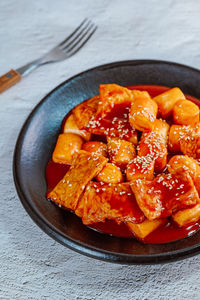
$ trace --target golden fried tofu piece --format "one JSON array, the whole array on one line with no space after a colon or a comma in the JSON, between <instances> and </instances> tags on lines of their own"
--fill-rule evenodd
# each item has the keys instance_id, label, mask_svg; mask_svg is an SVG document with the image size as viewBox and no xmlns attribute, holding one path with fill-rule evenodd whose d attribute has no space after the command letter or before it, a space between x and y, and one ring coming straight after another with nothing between
<instances>
[{"instance_id":1,"label":"golden fried tofu piece","mask_svg":"<svg viewBox=\"0 0 200 300\"><path fill-rule=\"evenodd\" d=\"M188 173L191 177L197 190L199 195L200 195L200 167L197 161L191 157L189 157L186 155L176 155L171 158L168 163L168 171L172 174L181 174Z\"/></svg>"},{"instance_id":2,"label":"golden fried tofu piece","mask_svg":"<svg viewBox=\"0 0 200 300\"><path fill-rule=\"evenodd\" d=\"M173 220L181 227L189 225L189 224L197 222L200 218L200 204L198 204L193 207L182 210L181 210L172 215Z\"/></svg>"},{"instance_id":3,"label":"golden fried tofu piece","mask_svg":"<svg viewBox=\"0 0 200 300\"><path fill-rule=\"evenodd\" d=\"M164 120L160 119L156 119L153 125L152 131L156 132L162 137L164 142L166 143L164 144L167 144L168 138L169 129L170 127L168 123Z\"/></svg>"},{"instance_id":4,"label":"golden fried tofu piece","mask_svg":"<svg viewBox=\"0 0 200 300\"><path fill-rule=\"evenodd\" d=\"M124 181L124 179L121 171L120 168L115 165L111 163L107 163L104 167L96 177L97 181L107 183L120 183Z\"/></svg>"},{"instance_id":5,"label":"golden fried tofu piece","mask_svg":"<svg viewBox=\"0 0 200 300\"><path fill-rule=\"evenodd\" d=\"M186 172L190 175L193 180L199 175L200 175L200 167L196 160L192 158L187 156L188 155L175 155L169 160L168 165L168 170L171 174L175 174L179 173L180 175Z\"/></svg>"},{"instance_id":6,"label":"golden fried tofu piece","mask_svg":"<svg viewBox=\"0 0 200 300\"><path fill-rule=\"evenodd\" d=\"M138 204L140 208L144 213L148 220L153 220L159 218L170 216L174 212L195 205L199 202L199 197L197 191L191 178L189 175L182 174L181 176L170 174L163 174L158 176L152 181L148 181L143 179L139 179L131 183L132 190L135 195Z\"/></svg>"},{"instance_id":7,"label":"golden fried tofu piece","mask_svg":"<svg viewBox=\"0 0 200 300\"><path fill-rule=\"evenodd\" d=\"M78 135L71 133L65 133L59 135L57 141L52 157L52 160L57 163L70 164L72 163L73 156L76 152L80 150L83 143L83 139Z\"/></svg>"},{"instance_id":8,"label":"golden fried tofu piece","mask_svg":"<svg viewBox=\"0 0 200 300\"><path fill-rule=\"evenodd\" d=\"M132 181L138 179L142 179L153 180L154 176L154 170L155 160L153 160L150 156L146 155L148 156L138 156L135 158L127 165L126 174L127 181Z\"/></svg>"},{"instance_id":9,"label":"golden fried tofu piece","mask_svg":"<svg viewBox=\"0 0 200 300\"><path fill-rule=\"evenodd\" d=\"M89 122L95 115L96 114L99 102L99 96L95 96L90 99L81 103L74 108L72 112L74 117L74 119L79 129L85 129L87 126Z\"/></svg>"},{"instance_id":10,"label":"golden fried tofu piece","mask_svg":"<svg viewBox=\"0 0 200 300\"><path fill-rule=\"evenodd\" d=\"M82 137L84 140L89 141L91 138L91 133L87 132L89 131L84 130L80 130L77 125L75 121L74 115L72 113L66 120L63 127L63 133L73 133L78 135Z\"/></svg>"},{"instance_id":11,"label":"golden fried tofu piece","mask_svg":"<svg viewBox=\"0 0 200 300\"><path fill-rule=\"evenodd\" d=\"M75 210L76 209L81 195L89 181L93 179L102 169L107 162L107 160L104 156L92 154L86 151L80 150L77 154L72 166L70 168L66 174L63 178L56 186L52 191L48 193L47 197L56 203L67 209Z\"/></svg>"},{"instance_id":12,"label":"golden fried tofu piece","mask_svg":"<svg viewBox=\"0 0 200 300\"><path fill-rule=\"evenodd\" d=\"M153 131L149 133L143 133L139 144L137 148L138 152L138 156L146 156L148 155L151 159L155 161L155 165L154 167L156 172L160 172L161 171L166 167L167 161L167 150L166 143L162 136L155 131Z\"/></svg>"},{"instance_id":13,"label":"golden fried tofu piece","mask_svg":"<svg viewBox=\"0 0 200 300\"><path fill-rule=\"evenodd\" d=\"M118 223L125 222L141 223L144 219L144 214L139 208L136 202L133 194L128 183L114 184L102 184L98 182L90 182L87 186L81 200L80 207L77 207L75 212L78 216L82 216L82 220L85 225L101 222L105 222L105 220L113 220Z\"/></svg>"},{"instance_id":14,"label":"golden fried tofu piece","mask_svg":"<svg viewBox=\"0 0 200 300\"><path fill-rule=\"evenodd\" d=\"M128 107L133 102L135 94L130 90L127 88L120 86L116 84L101 84L99 88L100 98L100 102L98 108L97 115L103 118L112 110L115 105L123 104L125 103ZM142 93L143 92L137 91L138 93Z\"/></svg>"},{"instance_id":15,"label":"golden fried tofu piece","mask_svg":"<svg viewBox=\"0 0 200 300\"><path fill-rule=\"evenodd\" d=\"M107 138L108 153L109 155L110 161L118 166L124 168L135 156L136 158L136 152L135 148L133 144L127 141L116 138Z\"/></svg>"},{"instance_id":16,"label":"golden fried tofu piece","mask_svg":"<svg viewBox=\"0 0 200 300\"><path fill-rule=\"evenodd\" d=\"M170 116L172 113L173 108L175 104L178 100L185 99L185 97L181 90L178 88L176 87L171 89L153 98L153 100L157 103L159 112L162 117L162 118L166 118Z\"/></svg>"},{"instance_id":17,"label":"golden fried tofu piece","mask_svg":"<svg viewBox=\"0 0 200 300\"><path fill-rule=\"evenodd\" d=\"M173 113L172 111L173 116L173 120L175 124L186 125L190 125L195 126L198 122L199 124L199 107L191 101L187 100L180 100L176 102L173 108Z\"/></svg>"},{"instance_id":18,"label":"golden fried tofu piece","mask_svg":"<svg viewBox=\"0 0 200 300\"><path fill-rule=\"evenodd\" d=\"M197 125L194 127L185 126L185 134L180 140L180 149L182 153L191 157L196 158L200 158L200 126L198 125Z\"/></svg>"},{"instance_id":19,"label":"golden fried tofu piece","mask_svg":"<svg viewBox=\"0 0 200 300\"><path fill-rule=\"evenodd\" d=\"M133 128L136 128L137 130L144 131L149 131L153 129L153 125L156 118L157 112L158 110L157 103L152 100L149 96L143 94L135 98L134 102L132 103L129 115L129 122Z\"/></svg>"},{"instance_id":20,"label":"golden fried tofu piece","mask_svg":"<svg viewBox=\"0 0 200 300\"><path fill-rule=\"evenodd\" d=\"M99 135L104 135L111 138L119 138L131 142L135 145L139 144L138 143L137 130L131 127L128 121L128 119L118 119L117 117L113 117L113 120L103 119L99 120L95 119L89 122L88 131L94 134Z\"/></svg>"},{"instance_id":21,"label":"golden fried tofu piece","mask_svg":"<svg viewBox=\"0 0 200 300\"><path fill-rule=\"evenodd\" d=\"M163 207L162 199L160 190L154 192L154 188L151 182L144 179L137 179L131 183L131 188L135 196L138 205L145 215L148 220L152 220L163 217L162 215Z\"/></svg>"},{"instance_id":22,"label":"golden fried tofu piece","mask_svg":"<svg viewBox=\"0 0 200 300\"><path fill-rule=\"evenodd\" d=\"M91 141L84 143L82 146L82 150L88 151L88 152L96 154L102 155L106 157L107 157L107 145L105 143L97 141Z\"/></svg>"},{"instance_id":23,"label":"golden fried tofu piece","mask_svg":"<svg viewBox=\"0 0 200 300\"><path fill-rule=\"evenodd\" d=\"M168 147L169 145L169 150L173 152L181 152L184 154L195 158L199 156L200 140L200 127L198 123L196 126L192 126L188 125L189 126L181 125L172 125L170 128L169 136L169 140Z\"/></svg>"},{"instance_id":24,"label":"golden fried tofu piece","mask_svg":"<svg viewBox=\"0 0 200 300\"><path fill-rule=\"evenodd\" d=\"M166 224L167 222L167 218L161 218L163 219L158 219L150 221L147 219L145 219L142 223L138 224L134 224L134 223L127 222L127 224L130 230L134 235L140 239L143 239L152 232L156 230L157 228Z\"/></svg>"}]
</instances>

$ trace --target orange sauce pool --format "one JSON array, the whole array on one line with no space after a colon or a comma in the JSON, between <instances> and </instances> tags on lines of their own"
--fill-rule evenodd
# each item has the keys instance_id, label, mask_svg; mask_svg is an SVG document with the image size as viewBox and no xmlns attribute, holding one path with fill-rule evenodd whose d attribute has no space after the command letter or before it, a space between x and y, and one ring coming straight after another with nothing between
<instances>
[{"instance_id":1,"label":"orange sauce pool","mask_svg":"<svg viewBox=\"0 0 200 300\"><path fill-rule=\"evenodd\" d=\"M176 223L169 219L168 223L160 227L151 233L145 238L142 241L146 243L150 243L154 244L159 243L166 243L181 239L191 235L195 233L200 227L200 219L196 224L191 224L186 227L179 227ZM134 238L133 234L128 228L125 224L118 224L113 221L108 220L104 223L98 223L88 226L92 229L100 232L104 234L108 234L121 237L128 238ZM52 190L61 179L62 179L69 168L69 165L59 164L51 161L47 164L46 171L46 178L48 189L48 191ZM169 87L154 85L131 85L133 86L128 86L128 88L148 91L151 97L154 97L164 92L169 89ZM200 107L200 101L196 98L189 95L185 95L187 99L192 101ZM98 137L101 139L101 136Z\"/></svg>"}]
</instances>

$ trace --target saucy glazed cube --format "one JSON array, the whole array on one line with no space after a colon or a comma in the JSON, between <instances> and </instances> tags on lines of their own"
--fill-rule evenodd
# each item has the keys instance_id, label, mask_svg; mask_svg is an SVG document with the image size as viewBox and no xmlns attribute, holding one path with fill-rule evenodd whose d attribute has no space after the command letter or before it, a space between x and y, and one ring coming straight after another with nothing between
<instances>
[{"instance_id":1,"label":"saucy glazed cube","mask_svg":"<svg viewBox=\"0 0 200 300\"><path fill-rule=\"evenodd\" d=\"M70 133L59 134L58 139L52 156L52 160L57 163L70 164L72 163L73 156L76 152L80 150L83 143L83 142L82 138L78 135L71 133Z\"/></svg>"},{"instance_id":2,"label":"saucy glazed cube","mask_svg":"<svg viewBox=\"0 0 200 300\"><path fill-rule=\"evenodd\" d=\"M146 156L148 155L151 159L155 161L155 171L158 172L162 171L166 166L167 162L167 149L165 141L156 131L155 132L145 133L143 133L139 144L137 148L138 152L138 156L143 157L141 156Z\"/></svg>"},{"instance_id":3,"label":"saucy glazed cube","mask_svg":"<svg viewBox=\"0 0 200 300\"><path fill-rule=\"evenodd\" d=\"M90 133L85 130L80 130L77 125L75 121L74 116L72 113L66 120L63 128L63 133L73 133L78 135L82 137L84 140L89 141L91 137L91 133Z\"/></svg>"},{"instance_id":4,"label":"saucy glazed cube","mask_svg":"<svg viewBox=\"0 0 200 300\"><path fill-rule=\"evenodd\" d=\"M168 170L171 174L175 174L179 173L180 175L186 172L190 175L192 179L195 179L199 174L200 176L200 167L196 160L186 155L176 155L171 158L168 163Z\"/></svg>"},{"instance_id":5,"label":"saucy glazed cube","mask_svg":"<svg viewBox=\"0 0 200 300\"><path fill-rule=\"evenodd\" d=\"M200 158L200 126L198 125L194 126L196 127L191 127L185 126L185 134L180 140L180 149L182 153L191 157L196 158Z\"/></svg>"},{"instance_id":6,"label":"saucy glazed cube","mask_svg":"<svg viewBox=\"0 0 200 300\"><path fill-rule=\"evenodd\" d=\"M142 156L140 157L138 156L135 158L127 165L126 174L127 181L132 181L138 179L142 179L153 180L154 176L154 168L155 162L151 157L147 155L148 156Z\"/></svg>"},{"instance_id":7,"label":"saucy glazed cube","mask_svg":"<svg viewBox=\"0 0 200 300\"><path fill-rule=\"evenodd\" d=\"M72 112L76 123L79 128L79 129L83 129L87 126L89 122L95 115L96 114L99 102L99 96L95 96L90 99L81 103L74 108Z\"/></svg>"},{"instance_id":8,"label":"saucy glazed cube","mask_svg":"<svg viewBox=\"0 0 200 300\"><path fill-rule=\"evenodd\" d=\"M82 145L82 150L88 151L88 152L96 154L102 155L106 157L107 157L107 145L105 143L97 141L89 141L91 142L87 142Z\"/></svg>"},{"instance_id":9,"label":"saucy glazed cube","mask_svg":"<svg viewBox=\"0 0 200 300\"><path fill-rule=\"evenodd\" d=\"M199 147L200 149L200 127L198 123L196 126L192 126L188 125L189 126L181 125L173 125L170 127L169 138L169 150L173 152L181 152L186 155L196 158L199 156L200 152Z\"/></svg>"},{"instance_id":10,"label":"saucy glazed cube","mask_svg":"<svg viewBox=\"0 0 200 300\"><path fill-rule=\"evenodd\" d=\"M127 223L128 226L131 231L137 237L141 239L143 239L148 235L159 227L166 224L167 222L167 218L161 218L163 219L158 219L151 221L150 221L147 219L145 219L142 223L138 224L136 224L128 222Z\"/></svg>"},{"instance_id":11,"label":"saucy glazed cube","mask_svg":"<svg viewBox=\"0 0 200 300\"><path fill-rule=\"evenodd\" d=\"M198 204L193 207L182 210L181 210L172 215L173 220L181 227L189 225L189 224L197 222L200 218L200 204Z\"/></svg>"},{"instance_id":12,"label":"saucy glazed cube","mask_svg":"<svg viewBox=\"0 0 200 300\"><path fill-rule=\"evenodd\" d=\"M149 96L141 94L143 95L136 97L136 98L132 104L131 107L129 115L129 122L133 128L136 128L137 130L144 131L149 131L153 129L153 125L156 118L158 108L156 102L153 101Z\"/></svg>"},{"instance_id":13,"label":"saucy glazed cube","mask_svg":"<svg viewBox=\"0 0 200 300\"><path fill-rule=\"evenodd\" d=\"M105 220L114 220L118 223L125 222L141 223L144 219L144 214L139 208L136 202L133 194L128 183L114 184L103 184L96 182L90 182L87 186L80 203L80 205L75 212L78 216L82 215L82 220L85 225L101 222L105 222Z\"/></svg>"},{"instance_id":14,"label":"saucy glazed cube","mask_svg":"<svg viewBox=\"0 0 200 300\"><path fill-rule=\"evenodd\" d=\"M169 135L169 139L168 146L170 151L175 152L180 152L180 141L185 135L185 126L179 125L172 125L170 128Z\"/></svg>"},{"instance_id":15,"label":"saucy glazed cube","mask_svg":"<svg viewBox=\"0 0 200 300\"><path fill-rule=\"evenodd\" d=\"M181 90L178 88L176 87L171 89L153 98L153 100L157 103L159 112L162 117L162 118L166 118L170 116L172 113L173 108L175 104L178 100L185 99L185 97Z\"/></svg>"},{"instance_id":16,"label":"saucy glazed cube","mask_svg":"<svg viewBox=\"0 0 200 300\"><path fill-rule=\"evenodd\" d=\"M115 165L111 163L107 163L104 167L96 177L96 180L100 182L109 183L120 183L124 181L124 179L121 171L120 168Z\"/></svg>"},{"instance_id":17,"label":"saucy glazed cube","mask_svg":"<svg viewBox=\"0 0 200 300\"><path fill-rule=\"evenodd\" d=\"M163 140L165 144L167 144L169 131L170 126L169 125L165 120L160 119L156 119L154 123L152 131L153 131L160 135Z\"/></svg>"},{"instance_id":18,"label":"saucy glazed cube","mask_svg":"<svg viewBox=\"0 0 200 300\"><path fill-rule=\"evenodd\" d=\"M175 211L193 206L199 202L199 197L196 189L192 180L190 176L183 175L181 176L169 174L163 174L158 176L152 181L150 181L139 179L131 183L131 187L135 195L138 204L140 208L144 213L149 220L153 220L158 218L170 216Z\"/></svg>"},{"instance_id":19,"label":"saucy glazed cube","mask_svg":"<svg viewBox=\"0 0 200 300\"><path fill-rule=\"evenodd\" d=\"M198 122L199 124L199 107L195 104L192 102L188 100L180 100L176 102L173 108L173 120L175 124L186 125L190 125L195 126Z\"/></svg>"},{"instance_id":20,"label":"saucy glazed cube","mask_svg":"<svg viewBox=\"0 0 200 300\"><path fill-rule=\"evenodd\" d=\"M122 103L126 103L127 106L130 106L134 98L132 91L124 87L120 86L116 84L103 84L99 86L100 100L98 108L97 115L98 116L102 118L103 118L112 110L114 106Z\"/></svg>"},{"instance_id":21,"label":"saucy glazed cube","mask_svg":"<svg viewBox=\"0 0 200 300\"><path fill-rule=\"evenodd\" d=\"M127 141L116 138L107 138L108 153L109 155L110 161L120 167L125 168L128 163L136 156L136 152L135 148L133 144Z\"/></svg>"},{"instance_id":22,"label":"saucy glazed cube","mask_svg":"<svg viewBox=\"0 0 200 300\"><path fill-rule=\"evenodd\" d=\"M189 157L186 155L176 155L171 158L168 163L168 171L172 174L179 174L188 173L191 177L197 190L199 195L200 195L200 167L197 161L191 157Z\"/></svg>"},{"instance_id":23,"label":"saucy glazed cube","mask_svg":"<svg viewBox=\"0 0 200 300\"><path fill-rule=\"evenodd\" d=\"M67 209L74 210L76 209L81 195L89 181L93 179L102 169L107 162L107 159L103 156L92 154L86 151L80 150L77 154L75 160L74 158L73 164L63 178L56 186L52 191L48 193L47 197L56 203Z\"/></svg>"}]
</instances>

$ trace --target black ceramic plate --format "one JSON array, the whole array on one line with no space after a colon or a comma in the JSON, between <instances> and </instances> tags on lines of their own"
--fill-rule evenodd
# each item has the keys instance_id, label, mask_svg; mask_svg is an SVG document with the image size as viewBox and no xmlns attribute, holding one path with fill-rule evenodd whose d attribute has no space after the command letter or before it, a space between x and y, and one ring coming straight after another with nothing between
<instances>
[{"instance_id":1,"label":"black ceramic plate","mask_svg":"<svg viewBox=\"0 0 200 300\"><path fill-rule=\"evenodd\" d=\"M53 151L63 118L74 106L98 93L99 84L104 83L115 83L126 86L136 84L152 84L163 85L171 87L176 86L180 87L184 93L200 98L200 71L183 65L168 62L147 60L135 60L109 64L97 67L82 73L68 80L49 93L36 107L30 115L24 125L20 133L16 146L14 157L14 178L18 194L25 208L34 221L50 236L64 245L80 253L96 258L111 262L131 264L158 263L181 259L196 254L200 252L200 231L190 237L172 243L155 245L151 244L143 244L134 239L129 239L119 238L99 233L92 230L83 225L80 219L71 213L63 210L46 200L45 195L46 191L45 172L46 165L50 158Z\"/></svg>"}]
</instances>

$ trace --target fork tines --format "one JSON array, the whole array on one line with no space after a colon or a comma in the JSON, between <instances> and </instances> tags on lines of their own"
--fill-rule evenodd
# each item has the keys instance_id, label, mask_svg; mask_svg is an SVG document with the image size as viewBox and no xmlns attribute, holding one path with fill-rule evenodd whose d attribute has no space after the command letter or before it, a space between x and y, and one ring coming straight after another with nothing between
<instances>
[{"instance_id":1,"label":"fork tines","mask_svg":"<svg viewBox=\"0 0 200 300\"><path fill-rule=\"evenodd\" d=\"M84 45L90 38L94 33L96 31L97 27L94 23L86 18L81 23L65 40L61 42L58 46L61 50L71 56L71 55L75 54L78 50L84 46Z\"/></svg>"}]
</instances>

